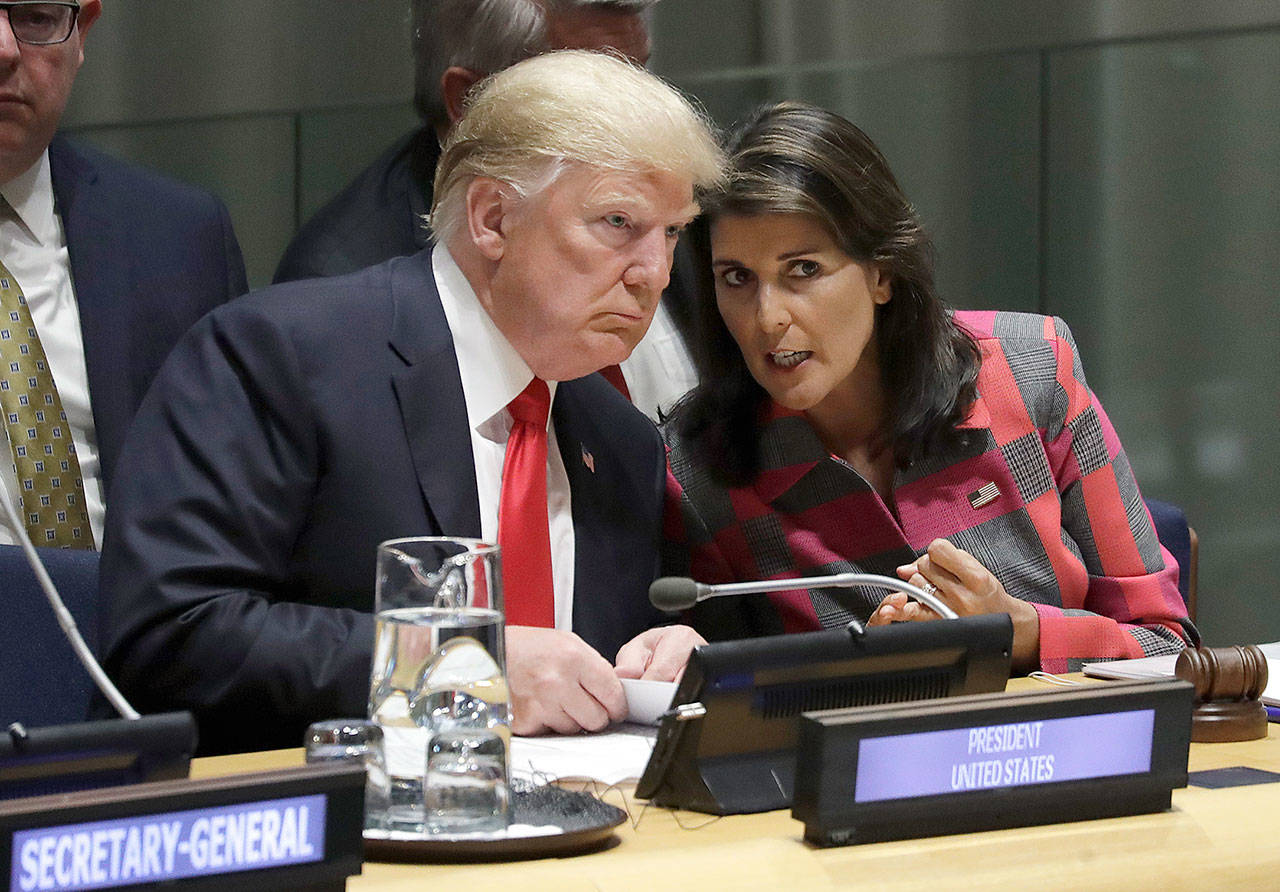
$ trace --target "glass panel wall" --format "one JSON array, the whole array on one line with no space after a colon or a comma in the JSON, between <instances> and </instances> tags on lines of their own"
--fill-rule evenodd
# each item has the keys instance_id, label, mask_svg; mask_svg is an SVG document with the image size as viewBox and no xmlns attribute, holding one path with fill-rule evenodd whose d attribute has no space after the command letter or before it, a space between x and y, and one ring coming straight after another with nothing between
<instances>
[{"instance_id":1,"label":"glass panel wall","mask_svg":"<svg viewBox=\"0 0 1280 892\"><path fill-rule=\"evenodd\" d=\"M1280 315L1275 311L1280 265L1280 32L1067 50L1049 56L1045 299L1049 310L1069 318L1077 331L1093 384L1106 401L1147 494L1183 504L1201 539L1201 626L1218 642L1280 639L1280 613L1267 589L1280 570L1280 392Z\"/></svg>"}]
</instances>

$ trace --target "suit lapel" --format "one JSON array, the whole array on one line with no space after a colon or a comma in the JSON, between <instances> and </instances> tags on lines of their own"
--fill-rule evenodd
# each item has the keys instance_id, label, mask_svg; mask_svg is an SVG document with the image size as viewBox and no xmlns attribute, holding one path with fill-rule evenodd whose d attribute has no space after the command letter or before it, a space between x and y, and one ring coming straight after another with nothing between
<instances>
[{"instance_id":1,"label":"suit lapel","mask_svg":"<svg viewBox=\"0 0 1280 892\"><path fill-rule=\"evenodd\" d=\"M600 597L600 579L619 569L601 555L608 555L599 537L611 535L612 518L601 514L598 503L600 492L596 479L597 471L608 478L613 470L604 463L608 457L593 444L596 434L590 410L584 411L577 390L581 381L559 383L552 409L552 416L557 442L570 486L575 539L573 619L573 630L595 647L601 647L601 634L617 617L604 609ZM597 452L601 459L599 469L596 460Z\"/></svg>"},{"instance_id":2,"label":"suit lapel","mask_svg":"<svg viewBox=\"0 0 1280 892\"><path fill-rule=\"evenodd\" d=\"M127 355L132 318L129 303L133 273L133 252L128 249L127 236L112 220L109 196L99 187L98 174L92 162L59 136L49 145L51 175L57 210L63 223L80 320L87 374L104 478L108 479L116 455L105 453L123 440L124 429L132 415L129 376L122 372L122 353Z\"/></svg>"},{"instance_id":3,"label":"suit lapel","mask_svg":"<svg viewBox=\"0 0 1280 892\"><path fill-rule=\"evenodd\" d=\"M604 455L595 442L600 432L594 425L591 409L582 405L577 382L560 382L552 408L552 420L555 430L557 443L574 498L575 521L579 504L588 504L583 495L588 489L594 488L596 481L596 454L600 454L603 461Z\"/></svg>"},{"instance_id":4,"label":"suit lapel","mask_svg":"<svg viewBox=\"0 0 1280 892\"><path fill-rule=\"evenodd\" d=\"M392 263L390 275L394 315L390 346L406 365L392 374L392 382L420 488L440 535L472 537L481 536L480 517L466 406L451 337L433 277L428 252Z\"/></svg>"},{"instance_id":5,"label":"suit lapel","mask_svg":"<svg viewBox=\"0 0 1280 892\"><path fill-rule=\"evenodd\" d=\"M646 589L656 574L665 463L661 460L661 443L655 430L602 376L596 374L559 384L552 412L559 446L571 487L575 545L574 631L609 659L633 636L663 619L649 604ZM647 437L642 434L641 426L650 427Z\"/></svg>"}]
</instances>

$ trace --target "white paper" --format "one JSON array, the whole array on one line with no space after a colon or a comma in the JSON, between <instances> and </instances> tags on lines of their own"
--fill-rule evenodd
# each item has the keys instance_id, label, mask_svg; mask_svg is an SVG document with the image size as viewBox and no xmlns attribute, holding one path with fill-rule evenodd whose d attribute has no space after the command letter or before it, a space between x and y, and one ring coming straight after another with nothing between
<instances>
[{"instance_id":1,"label":"white paper","mask_svg":"<svg viewBox=\"0 0 1280 892\"><path fill-rule=\"evenodd\" d=\"M1087 676L1111 679L1144 679L1173 677L1177 654L1171 654L1137 659L1093 662L1084 664L1082 670ZM1261 698L1266 705L1280 706L1280 642L1259 645L1267 659L1268 671L1268 684Z\"/></svg>"},{"instance_id":2,"label":"white paper","mask_svg":"<svg viewBox=\"0 0 1280 892\"><path fill-rule=\"evenodd\" d=\"M664 714L670 709L677 685L675 681L662 681L622 678L621 683L628 702L627 722L644 725L657 725Z\"/></svg>"},{"instance_id":3,"label":"white paper","mask_svg":"<svg viewBox=\"0 0 1280 892\"><path fill-rule=\"evenodd\" d=\"M566 736L512 737L510 768L512 776L540 782L563 778L589 778L609 785L640 778L656 740L657 728L648 726L623 724L599 733Z\"/></svg>"}]
</instances>

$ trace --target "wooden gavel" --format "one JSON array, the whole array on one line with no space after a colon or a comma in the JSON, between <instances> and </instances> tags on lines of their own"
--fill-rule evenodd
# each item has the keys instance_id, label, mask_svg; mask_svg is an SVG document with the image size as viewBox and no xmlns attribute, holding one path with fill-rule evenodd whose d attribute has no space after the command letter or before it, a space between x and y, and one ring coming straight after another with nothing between
<instances>
[{"instance_id":1,"label":"wooden gavel","mask_svg":"<svg viewBox=\"0 0 1280 892\"><path fill-rule=\"evenodd\" d=\"M1260 698L1267 685L1268 669L1266 657L1256 645L1187 649L1178 656L1175 665L1175 676L1191 683L1195 689L1196 703L1193 714L1192 740L1196 742L1225 742L1258 739L1266 736L1268 716Z\"/></svg>"}]
</instances>

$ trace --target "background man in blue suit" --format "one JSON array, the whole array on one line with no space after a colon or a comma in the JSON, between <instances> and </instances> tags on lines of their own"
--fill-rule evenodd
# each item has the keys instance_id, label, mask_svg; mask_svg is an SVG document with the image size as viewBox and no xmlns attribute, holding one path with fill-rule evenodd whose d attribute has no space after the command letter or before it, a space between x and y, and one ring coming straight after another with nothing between
<instances>
[{"instance_id":1,"label":"background man in blue suit","mask_svg":"<svg viewBox=\"0 0 1280 892\"><path fill-rule=\"evenodd\" d=\"M545 477L553 617L546 627L508 626L507 664L516 734L601 728L627 711L618 675L671 679L700 638L684 626L662 626L646 595L657 568L666 456L654 426L594 371L625 358L646 331L667 278L677 236L697 212L693 190L719 180L721 157L707 124L677 93L643 70L607 55L567 51L531 59L494 76L443 148L432 215L437 247L346 276L280 284L222 307L205 317L175 349L140 411L122 457L134 470L115 491L102 567L103 588L110 596L102 637L108 669L140 709L191 708L199 718L204 752L297 745L308 721L366 712L373 637L374 554L378 541L412 535L496 536L512 401L540 378L552 392Z\"/></svg>"},{"instance_id":2,"label":"background man in blue suit","mask_svg":"<svg viewBox=\"0 0 1280 892\"><path fill-rule=\"evenodd\" d=\"M415 70L414 103L423 124L397 141L304 224L286 249L275 273L275 282L349 273L394 257L413 254L431 244L431 230L427 220L440 147L455 123L463 116L466 93L484 77L541 52L560 49L610 49L644 65L649 57L649 39L643 12L659 0L420 0L411 0Z\"/></svg>"},{"instance_id":3,"label":"background man in blue suit","mask_svg":"<svg viewBox=\"0 0 1280 892\"><path fill-rule=\"evenodd\" d=\"M655 0L411 0L416 107L423 124L394 143L303 225L286 249L274 276L276 282L343 274L426 248L432 239L427 217L441 144L464 112L466 95L480 79L539 53L560 49L596 49L617 52L643 66L651 54L646 14ZM655 419L659 409L666 410L698 381L691 354L696 352L693 333L691 258L679 251L672 282L645 337L619 369L633 403Z\"/></svg>"},{"instance_id":4,"label":"background man in blue suit","mask_svg":"<svg viewBox=\"0 0 1280 892\"><path fill-rule=\"evenodd\" d=\"M0 17L0 260L21 288L65 411L79 462L93 537L82 544L101 543L104 505L126 429L156 371L178 337L206 311L247 289L243 263L225 207L212 196L113 160L54 134L83 57L85 36L101 12L100 0L85 0L75 8L54 4L12 6ZM16 487L12 457L0 458L0 485L11 499ZM7 522L0 518L0 543L13 541Z\"/></svg>"}]
</instances>

